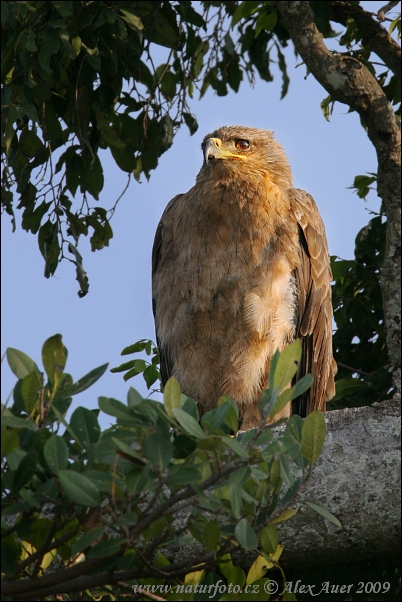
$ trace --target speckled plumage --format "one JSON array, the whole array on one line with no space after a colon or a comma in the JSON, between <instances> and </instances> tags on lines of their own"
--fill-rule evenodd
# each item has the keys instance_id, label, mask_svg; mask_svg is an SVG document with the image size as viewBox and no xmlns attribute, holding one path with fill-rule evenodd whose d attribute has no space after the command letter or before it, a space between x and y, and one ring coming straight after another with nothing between
<instances>
[{"instance_id":1,"label":"speckled plumage","mask_svg":"<svg viewBox=\"0 0 402 602\"><path fill-rule=\"evenodd\" d=\"M314 408L325 409L326 400L333 396L335 365L332 355L332 312L330 286L331 275L325 230L317 208L311 196L293 187L290 167L282 148L275 140L272 132L239 126L221 127L205 137L203 143L205 159L194 186L187 193L178 195L166 207L156 233L153 251L153 304L163 383L173 374L181 384L182 391L197 400L201 414L217 406L218 398L225 393L238 403L243 430L255 426L260 419L257 404L266 385L270 361L276 349L281 350L298 336L303 340L303 355L298 377L310 371L314 378L313 389L294 405L293 410L305 415ZM291 410L289 403L282 415L289 415Z\"/></svg>"}]
</instances>

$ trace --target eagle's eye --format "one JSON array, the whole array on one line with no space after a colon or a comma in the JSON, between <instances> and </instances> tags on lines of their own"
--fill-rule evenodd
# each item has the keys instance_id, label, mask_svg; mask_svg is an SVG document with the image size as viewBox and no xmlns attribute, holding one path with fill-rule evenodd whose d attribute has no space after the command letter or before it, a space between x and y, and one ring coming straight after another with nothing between
<instances>
[{"instance_id":1,"label":"eagle's eye","mask_svg":"<svg viewBox=\"0 0 402 602\"><path fill-rule=\"evenodd\" d=\"M241 139L237 139L236 141L235 139L235 147L239 150L246 150L250 147L250 143L246 140Z\"/></svg>"}]
</instances>

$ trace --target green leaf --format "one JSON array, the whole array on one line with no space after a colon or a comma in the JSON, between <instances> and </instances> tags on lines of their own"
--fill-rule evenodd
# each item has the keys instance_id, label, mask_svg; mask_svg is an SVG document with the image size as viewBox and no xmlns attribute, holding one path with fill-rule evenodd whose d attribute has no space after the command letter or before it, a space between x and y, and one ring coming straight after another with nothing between
<instances>
[{"instance_id":1,"label":"green leaf","mask_svg":"<svg viewBox=\"0 0 402 602\"><path fill-rule=\"evenodd\" d=\"M278 532L273 525L268 525L261 531L261 543L264 551L268 554L272 554L276 551L279 541L279 537Z\"/></svg>"},{"instance_id":2,"label":"green leaf","mask_svg":"<svg viewBox=\"0 0 402 602\"><path fill-rule=\"evenodd\" d=\"M69 388L67 392L68 396L72 396L84 391L94 384L105 372L108 366L108 362L94 369L80 379Z\"/></svg>"},{"instance_id":3,"label":"green leaf","mask_svg":"<svg viewBox=\"0 0 402 602\"><path fill-rule=\"evenodd\" d=\"M272 408L269 412L269 417L272 418L282 410L292 398L293 388L291 389L285 389L279 396L274 403Z\"/></svg>"},{"instance_id":4,"label":"green leaf","mask_svg":"<svg viewBox=\"0 0 402 602\"><path fill-rule=\"evenodd\" d=\"M341 523L340 522L334 515L324 508L311 502L307 501L305 503L319 514L340 528L343 528Z\"/></svg>"},{"instance_id":5,"label":"green leaf","mask_svg":"<svg viewBox=\"0 0 402 602\"><path fill-rule=\"evenodd\" d=\"M85 556L88 558L100 558L109 556L113 556L117 554L121 551L121 547L126 543L126 538L114 538L107 541L103 541L93 547L92 546Z\"/></svg>"},{"instance_id":6,"label":"green leaf","mask_svg":"<svg viewBox=\"0 0 402 602\"><path fill-rule=\"evenodd\" d=\"M244 458L249 458L249 454L242 445L237 439L230 437L225 437L222 437L222 441L232 449L239 457Z\"/></svg>"},{"instance_id":7,"label":"green leaf","mask_svg":"<svg viewBox=\"0 0 402 602\"><path fill-rule=\"evenodd\" d=\"M183 111L182 116L190 132L190 136L196 133L198 129L198 123L196 119L192 114Z\"/></svg>"},{"instance_id":8,"label":"green leaf","mask_svg":"<svg viewBox=\"0 0 402 602\"><path fill-rule=\"evenodd\" d=\"M135 525L138 521L138 517L137 513L133 512L127 512L121 515L120 515L116 521L116 525L118 526Z\"/></svg>"},{"instance_id":9,"label":"green leaf","mask_svg":"<svg viewBox=\"0 0 402 602\"><path fill-rule=\"evenodd\" d=\"M251 566L247 575L246 583L249 585L262 578L266 574L267 570L273 566L271 562L267 561L261 554L255 560Z\"/></svg>"},{"instance_id":10,"label":"green leaf","mask_svg":"<svg viewBox=\"0 0 402 602\"><path fill-rule=\"evenodd\" d=\"M184 459L188 457L197 447L197 445L195 441L184 434L180 434L174 439L173 443L174 457L180 459Z\"/></svg>"},{"instance_id":11,"label":"green leaf","mask_svg":"<svg viewBox=\"0 0 402 602\"><path fill-rule=\"evenodd\" d=\"M72 8L73 2L68 0L52 0L51 4L52 4L57 11L62 17L66 19L70 19L72 15Z\"/></svg>"},{"instance_id":12,"label":"green leaf","mask_svg":"<svg viewBox=\"0 0 402 602\"><path fill-rule=\"evenodd\" d=\"M173 447L169 437L163 436L159 433L155 433L149 436L145 442L145 453L147 458L153 466L165 468L170 462L173 452Z\"/></svg>"},{"instance_id":13,"label":"green leaf","mask_svg":"<svg viewBox=\"0 0 402 602\"><path fill-rule=\"evenodd\" d=\"M283 350L281 354L275 369L273 387L274 389L278 388L280 392L291 380L297 371L297 365L300 361L302 352L301 341L297 339Z\"/></svg>"},{"instance_id":14,"label":"green leaf","mask_svg":"<svg viewBox=\"0 0 402 602\"><path fill-rule=\"evenodd\" d=\"M3 430L1 437L1 454L3 458L20 445L20 440L18 434L13 430Z\"/></svg>"},{"instance_id":15,"label":"green leaf","mask_svg":"<svg viewBox=\"0 0 402 602\"><path fill-rule=\"evenodd\" d=\"M318 29L323 36L324 37L333 37L334 33L331 27L332 9L330 3L328 6L328 2L324 1L316 1L312 6L312 11L313 9L315 19L315 23Z\"/></svg>"},{"instance_id":16,"label":"green leaf","mask_svg":"<svg viewBox=\"0 0 402 602\"><path fill-rule=\"evenodd\" d=\"M23 152L24 156L28 158L32 158L36 156L43 148L43 144L39 137L35 134L33 130L29 130L28 128L24 128L21 134L19 142L20 144L20 152Z\"/></svg>"},{"instance_id":17,"label":"green leaf","mask_svg":"<svg viewBox=\"0 0 402 602\"><path fill-rule=\"evenodd\" d=\"M142 24L141 19L132 12L129 11L122 8L119 8L119 12L120 12L123 19L134 29L140 31L144 29L144 25Z\"/></svg>"},{"instance_id":18,"label":"green leaf","mask_svg":"<svg viewBox=\"0 0 402 602\"><path fill-rule=\"evenodd\" d=\"M17 469L14 477L13 486L13 491L18 492L26 485L30 482L35 473L38 460L37 452L31 451L30 453L25 455L20 462Z\"/></svg>"},{"instance_id":19,"label":"green leaf","mask_svg":"<svg viewBox=\"0 0 402 602\"><path fill-rule=\"evenodd\" d=\"M11 414L6 414L4 410L1 417L1 423L13 428L22 429L26 428L29 429L36 429L36 424L30 420L23 418L18 417Z\"/></svg>"},{"instance_id":20,"label":"green leaf","mask_svg":"<svg viewBox=\"0 0 402 602\"><path fill-rule=\"evenodd\" d=\"M278 18L276 10L275 12L267 13L261 12L257 19L255 30L255 37L259 37L258 36L262 30L272 30L276 26Z\"/></svg>"},{"instance_id":21,"label":"green leaf","mask_svg":"<svg viewBox=\"0 0 402 602\"><path fill-rule=\"evenodd\" d=\"M258 1L252 1L248 0L240 3L237 7L233 15L231 25L232 30L238 22L242 19L246 20L258 7L261 3Z\"/></svg>"},{"instance_id":22,"label":"green leaf","mask_svg":"<svg viewBox=\"0 0 402 602\"><path fill-rule=\"evenodd\" d=\"M211 551L216 550L219 543L220 533L220 526L217 520L212 520L208 521L204 528L204 536L205 546L207 551Z\"/></svg>"},{"instance_id":23,"label":"green leaf","mask_svg":"<svg viewBox=\"0 0 402 602\"><path fill-rule=\"evenodd\" d=\"M116 448L125 454L125 455L135 459L137 462L135 463L145 464L145 460L139 452L132 448L126 443L122 441L115 437L112 437L112 441Z\"/></svg>"},{"instance_id":24,"label":"green leaf","mask_svg":"<svg viewBox=\"0 0 402 602\"><path fill-rule=\"evenodd\" d=\"M182 428L189 434L199 439L203 439L207 437L204 432L196 420L186 412L183 410L178 408L174 408L173 411L174 416Z\"/></svg>"},{"instance_id":25,"label":"green leaf","mask_svg":"<svg viewBox=\"0 0 402 602\"><path fill-rule=\"evenodd\" d=\"M6 355L8 363L10 368L17 378L22 379L28 375L34 370L40 375L39 369L34 361L27 355L23 352L10 347L6 349Z\"/></svg>"},{"instance_id":26,"label":"green leaf","mask_svg":"<svg viewBox=\"0 0 402 602\"><path fill-rule=\"evenodd\" d=\"M334 103L335 102L330 94L329 96L322 100L320 104L321 108L323 114L325 119L329 122L330 120L330 115L332 114Z\"/></svg>"},{"instance_id":27,"label":"green leaf","mask_svg":"<svg viewBox=\"0 0 402 602\"><path fill-rule=\"evenodd\" d=\"M36 35L32 30L28 32L27 43L26 41L25 47L29 52L33 52L37 51L37 47L35 41Z\"/></svg>"},{"instance_id":28,"label":"green leaf","mask_svg":"<svg viewBox=\"0 0 402 602\"><path fill-rule=\"evenodd\" d=\"M346 398L366 388L367 386L361 379L345 377L336 381L336 394L331 400L331 402Z\"/></svg>"},{"instance_id":29,"label":"green leaf","mask_svg":"<svg viewBox=\"0 0 402 602\"><path fill-rule=\"evenodd\" d=\"M401 22L401 18L399 14L391 23L389 27L389 31L388 32L390 37L395 28L398 28L400 35Z\"/></svg>"},{"instance_id":30,"label":"green leaf","mask_svg":"<svg viewBox=\"0 0 402 602\"><path fill-rule=\"evenodd\" d=\"M179 31L176 22L176 16L170 5L168 3L164 3L162 9L154 13L154 17L152 23L152 28L150 32L150 38L153 43L164 46L175 49L179 40Z\"/></svg>"},{"instance_id":31,"label":"green leaf","mask_svg":"<svg viewBox=\"0 0 402 602\"><path fill-rule=\"evenodd\" d=\"M174 377L170 377L166 383L164 387L163 394L163 399L165 408L167 413L171 418L175 418L173 411L175 409L180 408L180 386L178 382Z\"/></svg>"},{"instance_id":32,"label":"green leaf","mask_svg":"<svg viewBox=\"0 0 402 602\"><path fill-rule=\"evenodd\" d=\"M57 476L60 470L67 468L69 455L68 448L63 438L53 433L47 440L44 446L43 452L45 460L51 472Z\"/></svg>"},{"instance_id":33,"label":"green leaf","mask_svg":"<svg viewBox=\"0 0 402 602\"><path fill-rule=\"evenodd\" d=\"M286 431L284 432L289 432L294 439L300 443L302 438L302 429L304 421L298 414L292 415L287 424Z\"/></svg>"},{"instance_id":34,"label":"green leaf","mask_svg":"<svg viewBox=\"0 0 402 602\"><path fill-rule=\"evenodd\" d=\"M128 151L127 148L122 149L115 146L110 146L110 150L113 157L116 163L120 169L128 173L132 173L136 169L137 163L137 159L134 155L132 151Z\"/></svg>"},{"instance_id":35,"label":"green leaf","mask_svg":"<svg viewBox=\"0 0 402 602\"><path fill-rule=\"evenodd\" d=\"M33 371L22 379L21 386L21 393L26 411L29 415L31 413L37 403L38 399L38 392L41 387L41 382L37 371L33 369Z\"/></svg>"},{"instance_id":36,"label":"green leaf","mask_svg":"<svg viewBox=\"0 0 402 602\"><path fill-rule=\"evenodd\" d=\"M286 457L281 457L280 460L281 464L280 465L280 473L281 477L286 484L289 486L287 487L292 487L294 483L293 466Z\"/></svg>"},{"instance_id":37,"label":"green leaf","mask_svg":"<svg viewBox=\"0 0 402 602\"><path fill-rule=\"evenodd\" d=\"M292 394L291 398L292 400L296 398L302 394L307 390L310 388L313 383L313 378L311 374L307 374L301 378L291 390Z\"/></svg>"},{"instance_id":38,"label":"green leaf","mask_svg":"<svg viewBox=\"0 0 402 602\"><path fill-rule=\"evenodd\" d=\"M133 407L138 404L142 402L143 402L143 398L141 395L137 390L132 387L130 387L127 394L127 403L129 408Z\"/></svg>"},{"instance_id":39,"label":"green leaf","mask_svg":"<svg viewBox=\"0 0 402 602\"><path fill-rule=\"evenodd\" d=\"M73 470L59 470L58 475L62 489L67 497L76 503L85 506L98 507L100 504L100 495L98 490L91 480L83 475Z\"/></svg>"},{"instance_id":40,"label":"green leaf","mask_svg":"<svg viewBox=\"0 0 402 602\"><path fill-rule=\"evenodd\" d=\"M237 567L231 567L227 572L225 575L226 578L228 583L232 584L233 586L238 585L239 585L242 589L246 582L246 576L243 570Z\"/></svg>"},{"instance_id":41,"label":"green leaf","mask_svg":"<svg viewBox=\"0 0 402 602\"><path fill-rule=\"evenodd\" d=\"M45 31L45 33L40 43L39 47L38 60L39 64L43 70L47 73L51 72L50 66L50 62L52 55L58 51L59 47L59 39L58 34L56 30L48 27Z\"/></svg>"},{"instance_id":42,"label":"green leaf","mask_svg":"<svg viewBox=\"0 0 402 602\"><path fill-rule=\"evenodd\" d=\"M230 408L228 413L225 419L225 424L230 428L232 432L237 433L239 429L238 419L239 417L239 410L237 404L230 398L224 395L219 398L218 403L218 407L226 403L229 403Z\"/></svg>"},{"instance_id":43,"label":"green leaf","mask_svg":"<svg viewBox=\"0 0 402 602\"><path fill-rule=\"evenodd\" d=\"M242 518L237 524L234 531L235 537L239 544L244 548L249 551L257 549L258 545L258 538L255 532L251 526L247 518Z\"/></svg>"},{"instance_id":44,"label":"green leaf","mask_svg":"<svg viewBox=\"0 0 402 602\"><path fill-rule=\"evenodd\" d=\"M231 485L239 486L243 484L247 481L251 474L251 470L250 467L246 466L244 467L240 467L230 474L228 481Z\"/></svg>"},{"instance_id":45,"label":"green leaf","mask_svg":"<svg viewBox=\"0 0 402 602\"><path fill-rule=\"evenodd\" d=\"M241 489L236 486L230 486L230 502L234 517L238 519L242 516L242 498Z\"/></svg>"},{"instance_id":46,"label":"green leaf","mask_svg":"<svg viewBox=\"0 0 402 602\"><path fill-rule=\"evenodd\" d=\"M143 351L143 350L147 351L147 355L149 355L148 351L149 351L153 344L151 340L145 339L141 339L134 344L129 346L125 347L121 353L121 355L126 355Z\"/></svg>"},{"instance_id":47,"label":"green leaf","mask_svg":"<svg viewBox=\"0 0 402 602\"><path fill-rule=\"evenodd\" d=\"M67 350L62 342L62 335L56 334L46 340L42 348L42 361L50 383L54 389L56 389L67 360Z\"/></svg>"},{"instance_id":48,"label":"green leaf","mask_svg":"<svg viewBox=\"0 0 402 602\"><path fill-rule=\"evenodd\" d=\"M170 485L187 485L190 483L194 483L198 482L201 478L201 473L195 467L191 466L183 466L181 464L171 470L168 478L166 483ZM192 443L194 443L192 439Z\"/></svg>"},{"instance_id":49,"label":"green leaf","mask_svg":"<svg viewBox=\"0 0 402 602\"><path fill-rule=\"evenodd\" d=\"M321 453L325 438L326 428L325 420L322 413L318 410L314 410L305 419L302 429L302 454L310 463L314 463L318 458Z\"/></svg>"},{"instance_id":50,"label":"green leaf","mask_svg":"<svg viewBox=\"0 0 402 602\"><path fill-rule=\"evenodd\" d=\"M271 470L271 474L269 476L269 482L272 487L274 491L274 494L278 492L282 484L281 469L281 461L279 460L274 460L274 462L272 462Z\"/></svg>"},{"instance_id":51,"label":"green leaf","mask_svg":"<svg viewBox=\"0 0 402 602\"><path fill-rule=\"evenodd\" d=\"M107 398L102 396L98 398L98 404L101 410L105 413L109 415L113 416L117 418L127 419L132 417L130 410L121 402L112 398Z\"/></svg>"},{"instance_id":52,"label":"green leaf","mask_svg":"<svg viewBox=\"0 0 402 602\"><path fill-rule=\"evenodd\" d=\"M154 365L150 365L145 368L145 369L143 373L143 377L147 386L148 390L160 377L160 374L158 369Z\"/></svg>"},{"instance_id":53,"label":"green leaf","mask_svg":"<svg viewBox=\"0 0 402 602\"><path fill-rule=\"evenodd\" d=\"M83 450L87 449L99 440L100 433L100 429L97 418L93 411L79 406L74 412L70 420L70 425L74 432L77 441Z\"/></svg>"},{"instance_id":54,"label":"green leaf","mask_svg":"<svg viewBox=\"0 0 402 602\"><path fill-rule=\"evenodd\" d=\"M274 519L270 521L270 525L272 525L287 521L291 518L298 512L298 508L294 509L287 509Z\"/></svg>"},{"instance_id":55,"label":"green leaf","mask_svg":"<svg viewBox=\"0 0 402 602\"><path fill-rule=\"evenodd\" d=\"M203 416L202 421L203 428L207 428L209 434L212 434L221 428L225 422L231 406L230 402L226 401L215 409L208 412Z\"/></svg>"},{"instance_id":56,"label":"green leaf","mask_svg":"<svg viewBox=\"0 0 402 602\"><path fill-rule=\"evenodd\" d=\"M82 552L89 547L92 543L100 538L104 534L105 527L101 526L91 530L83 534L80 538L76 540L71 549L71 558Z\"/></svg>"},{"instance_id":57,"label":"green leaf","mask_svg":"<svg viewBox=\"0 0 402 602\"><path fill-rule=\"evenodd\" d=\"M146 485L148 480L149 470L149 465L144 468L135 468L127 473L126 479L126 483L127 491L132 495L139 495L144 489Z\"/></svg>"}]
</instances>

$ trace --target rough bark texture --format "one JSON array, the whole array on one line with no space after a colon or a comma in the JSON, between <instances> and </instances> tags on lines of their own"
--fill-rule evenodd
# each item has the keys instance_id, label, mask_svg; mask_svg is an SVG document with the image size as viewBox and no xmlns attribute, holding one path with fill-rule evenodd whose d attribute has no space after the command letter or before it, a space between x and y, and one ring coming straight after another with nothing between
<instances>
[{"instance_id":1,"label":"rough bark texture","mask_svg":"<svg viewBox=\"0 0 402 602\"><path fill-rule=\"evenodd\" d=\"M346 104L358 112L369 137L376 150L378 162L378 194L383 200L387 216L386 248L381 280L390 367L397 392L401 392L401 355L400 326L401 312L400 307L401 273L400 269L401 253L400 239L401 235L401 213L400 198L401 194L400 127L397 122L391 105L377 81L364 65L355 58L331 54L325 45L321 34L317 29L309 2L280 1L275 4L297 50L311 73L335 100ZM394 42L389 42L388 48L383 35L380 43L377 31L377 52L381 53L391 68L395 60L396 51ZM365 15L359 13L358 18L365 19Z\"/></svg>"},{"instance_id":2,"label":"rough bark texture","mask_svg":"<svg viewBox=\"0 0 402 602\"><path fill-rule=\"evenodd\" d=\"M285 566L309 566L359 560L377 556L397 554L400 548L400 402L395 400L375 404L371 407L348 409L326 413L327 435L323 452L314 468L312 476L305 492L301 494L300 500L307 500L322 506L334 514L342 524L342 530L318 515L311 509L303 505L298 514L279 529L285 548L283 560Z\"/></svg>"},{"instance_id":3,"label":"rough bark texture","mask_svg":"<svg viewBox=\"0 0 402 602\"><path fill-rule=\"evenodd\" d=\"M377 556L398 554L400 550L400 470L401 466L400 447L400 402L391 400L365 407L328 412L324 414L327 425L327 434L322 454L314 467L310 481L299 499L313 502L332 512L342 523L343 529L337 528L303 503L297 515L287 522L278 526L281 542L286 546L280 562L287 568L323 565L339 562L357 561ZM171 548L164 550L164 554L175 563L200 555L201 546L196 543L189 554L189 548ZM246 553L243 549L235 558L237 564L247 571L255 558L255 553ZM182 528L189 514L184 510L176 518L175 529Z\"/></svg>"}]
</instances>

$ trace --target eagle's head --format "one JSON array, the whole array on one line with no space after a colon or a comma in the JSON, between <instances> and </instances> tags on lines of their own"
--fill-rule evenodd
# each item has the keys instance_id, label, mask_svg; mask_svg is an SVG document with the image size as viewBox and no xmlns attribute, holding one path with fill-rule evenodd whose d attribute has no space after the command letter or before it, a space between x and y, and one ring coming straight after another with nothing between
<instances>
[{"instance_id":1,"label":"eagle's head","mask_svg":"<svg viewBox=\"0 0 402 602\"><path fill-rule=\"evenodd\" d=\"M216 177L221 179L232 178L258 178L268 176L271 181L279 187L285 189L292 187L292 178L290 166L282 147L275 139L272 131L236 125L237 126L223 126L206 136L201 145L204 157L204 162L197 179Z\"/></svg>"}]
</instances>

